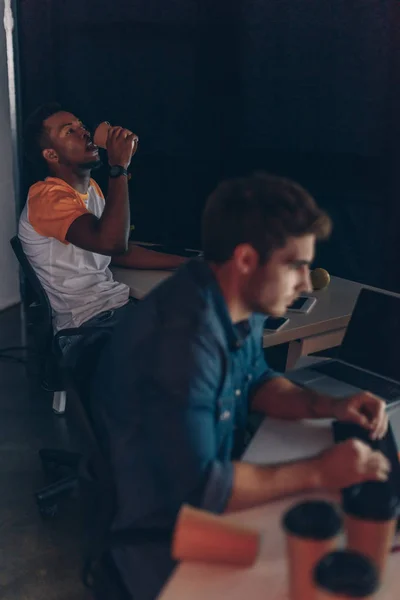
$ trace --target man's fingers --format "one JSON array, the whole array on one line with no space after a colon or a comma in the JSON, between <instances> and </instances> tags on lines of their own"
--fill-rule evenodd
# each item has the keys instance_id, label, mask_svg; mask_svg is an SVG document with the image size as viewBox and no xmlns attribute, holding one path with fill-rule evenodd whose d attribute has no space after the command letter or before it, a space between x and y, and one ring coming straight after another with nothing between
<instances>
[{"instance_id":1,"label":"man's fingers","mask_svg":"<svg viewBox=\"0 0 400 600\"><path fill-rule=\"evenodd\" d=\"M115 140L120 136L122 131L123 131L123 128L119 126L115 126L110 128L109 133L110 138Z\"/></svg>"},{"instance_id":2,"label":"man's fingers","mask_svg":"<svg viewBox=\"0 0 400 600\"><path fill-rule=\"evenodd\" d=\"M374 479L373 480L377 481L386 482L388 479L388 473L383 471L379 471L374 475Z\"/></svg>"},{"instance_id":3,"label":"man's fingers","mask_svg":"<svg viewBox=\"0 0 400 600\"><path fill-rule=\"evenodd\" d=\"M350 420L355 423L365 428L365 429L369 429L371 428L371 424L367 416L358 410L357 408L352 408L348 413L348 420Z\"/></svg>"},{"instance_id":4,"label":"man's fingers","mask_svg":"<svg viewBox=\"0 0 400 600\"><path fill-rule=\"evenodd\" d=\"M388 422L386 412L386 406L384 401L369 392L363 392L355 397L354 398L354 404L351 405L351 412L357 413L361 416L358 423L364 427L371 430L370 439L380 439L385 435Z\"/></svg>"},{"instance_id":5,"label":"man's fingers","mask_svg":"<svg viewBox=\"0 0 400 600\"><path fill-rule=\"evenodd\" d=\"M385 410L383 409L378 416L373 422L372 427L371 439L382 439L385 435L387 431L388 425L388 417Z\"/></svg>"},{"instance_id":6,"label":"man's fingers","mask_svg":"<svg viewBox=\"0 0 400 600\"><path fill-rule=\"evenodd\" d=\"M372 440L378 440L382 439L385 435L387 431L387 423L386 423L382 425L377 426L379 427L374 428L370 436Z\"/></svg>"},{"instance_id":7,"label":"man's fingers","mask_svg":"<svg viewBox=\"0 0 400 600\"><path fill-rule=\"evenodd\" d=\"M386 476L390 472L391 468L390 462L388 460L381 452L373 452L368 460L367 469L368 472L373 472L386 473Z\"/></svg>"}]
</instances>

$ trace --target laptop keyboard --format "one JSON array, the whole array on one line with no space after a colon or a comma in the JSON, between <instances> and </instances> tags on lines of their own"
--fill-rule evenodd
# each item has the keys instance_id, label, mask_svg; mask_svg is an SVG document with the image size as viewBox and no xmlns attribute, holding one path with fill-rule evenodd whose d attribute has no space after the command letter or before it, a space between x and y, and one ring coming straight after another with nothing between
<instances>
[{"instance_id":1,"label":"laptop keyboard","mask_svg":"<svg viewBox=\"0 0 400 600\"><path fill-rule=\"evenodd\" d=\"M367 390L389 401L393 400L400 399L400 385L385 380L380 377L357 369L345 364L338 362L328 362L311 366L313 371L314 370L364 390Z\"/></svg>"}]
</instances>

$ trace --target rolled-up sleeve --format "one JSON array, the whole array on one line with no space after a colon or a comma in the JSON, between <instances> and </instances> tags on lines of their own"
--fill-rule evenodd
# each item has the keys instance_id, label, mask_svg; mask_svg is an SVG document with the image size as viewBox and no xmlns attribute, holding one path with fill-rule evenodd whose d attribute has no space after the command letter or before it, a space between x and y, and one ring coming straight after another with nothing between
<instances>
[{"instance_id":1,"label":"rolled-up sleeve","mask_svg":"<svg viewBox=\"0 0 400 600\"><path fill-rule=\"evenodd\" d=\"M223 512L231 494L233 482L233 467L229 456L219 456L220 436L233 435L233 423L227 422L219 423L216 417L219 393L223 382L224 366L224 352L210 330L203 330L193 333L184 328L171 325L160 336L156 345L146 400L147 426L146 436L151 469L159 490L171 510L176 511L184 501L213 512Z\"/></svg>"},{"instance_id":2,"label":"rolled-up sleeve","mask_svg":"<svg viewBox=\"0 0 400 600\"><path fill-rule=\"evenodd\" d=\"M232 493L234 471L232 462L228 462L222 463L218 461L213 461L210 469L201 503L198 506L211 512L222 513L224 510Z\"/></svg>"}]
</instances>

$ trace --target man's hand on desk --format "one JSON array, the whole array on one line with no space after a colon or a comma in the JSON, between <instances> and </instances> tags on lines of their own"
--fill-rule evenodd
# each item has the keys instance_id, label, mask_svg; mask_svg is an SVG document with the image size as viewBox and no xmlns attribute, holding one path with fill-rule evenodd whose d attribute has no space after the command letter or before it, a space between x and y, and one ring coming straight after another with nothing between
<instances>
[{"instance_id":1,"label":"man's hand on desk","mask_svg":"<svg viewBox=\"0 0 400 600\"><path fill-rule=\"evenodd\" d=\"M390 463L381 452L372 450L368 445L359 440L347 440L327 450L315 457L290 463L274 465L257 465L244 462L234 463L234 475L231 495L225 512L230 512L250 508L281 497L312 490L325 489L337 492L346 487L368 481L386 481L390 470Z\"/></svg>"},{"instance_id":2,"label":"man's hand on desk","mask_svg":"<svg viewBox=\"0 0 400 600\"><path fill-rule=\"evenodd\" d=\"M136 245L130 242L127 253L113 257L112 262L113 265L137 269L142 269L165 270L177 268L189 260L187 258L175 255L158 252L141 246Z\"/></svg>"},{"instance_id":3,"label":"man's hand on desk","mask_svg":"<svg viewBox=\"0 0 400 600\"><path fill-rule=\"evenodd\" d=\"M339 490L349 486L361 483L365 481L386 481L391 468L390 463L382 453L378 451L374 451L366 444L359 440L353 439L341 443L325 451L316 458L316 471L319 475L319 481L317 487L335 490Z\"/></svg>"},{"instance_id":4,"label":"man's hand on desk","mask_svg":"<svg viewBox=\"0 0 400 600\"><path fill-rule=\"evenodd\" d=\"M259 388L253 399L252 408L269 416L282 419L293 420L299 420L309 418L335 418L342 421L350 421L370 430L370 438L379 439L385 435L388 425L385 402L368 392L362 392L346 398L337 398L299 387L283 377L274 377Z\"/></svg>"},{"instance_id":5,"label":"man's hand on desk","mask_svg":"<svg viewBox=\"0 0 400 600\"><path fill-rule=\"evenodd\" d=\"M370 430L370 435L371 439L381 439L385 435L388 425L388 417L386 413L386 406L385 402L376 396L368 392L361 392L353 396L345 398L331 398L332 410L332 416L338 420L352 422Z\"/></svg>"}]
</instances>

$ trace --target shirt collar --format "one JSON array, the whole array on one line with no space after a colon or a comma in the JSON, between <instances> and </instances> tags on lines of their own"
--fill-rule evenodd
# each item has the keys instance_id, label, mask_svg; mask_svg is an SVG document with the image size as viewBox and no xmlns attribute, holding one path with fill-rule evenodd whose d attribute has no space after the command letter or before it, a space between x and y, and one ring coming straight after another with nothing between
<instances>
[{"instance_id":1,"label":"shirt collar","mask_svg":"<svg viewBox=\"0 0 400 600\"><path fill-rule=\"evenodd\" d=\"M234 351L239 349L243 344L248 336L251 332L250 320L245 320L233 325L226 303L217 280L213 272L208 263L201 259L193 259L187 263L186 267L194 278L203 286L210 291L214 302L216 312L225 333L228 344L229 350Z\"/></svg>"}]
</instances>

